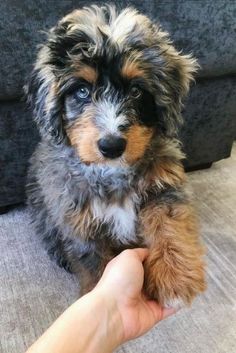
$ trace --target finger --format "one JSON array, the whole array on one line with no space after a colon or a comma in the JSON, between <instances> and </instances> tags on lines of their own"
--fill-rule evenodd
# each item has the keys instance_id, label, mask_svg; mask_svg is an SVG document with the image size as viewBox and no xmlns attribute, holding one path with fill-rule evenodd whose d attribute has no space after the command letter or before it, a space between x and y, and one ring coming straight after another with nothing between
<instances>
[{"instance_id":1,"label":"finger","mask_svg":"<svg viewBox=\"0 0 236 353\"><path fill-rule=\"evenodd\" d=\"M143 262L147 257L149 253L149 250L146 248L137 248L132 250L138 255L138 256L141 261Z\"/></svg>"}]
</instances>

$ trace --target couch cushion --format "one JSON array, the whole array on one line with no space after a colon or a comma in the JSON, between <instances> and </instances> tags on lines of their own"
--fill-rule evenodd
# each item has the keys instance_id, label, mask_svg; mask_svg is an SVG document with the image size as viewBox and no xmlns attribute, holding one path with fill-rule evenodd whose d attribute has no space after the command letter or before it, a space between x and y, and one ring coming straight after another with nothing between
<instances>
[{"instance_id":1,"label":"couch cushion","mask_svg":"<svg viewBox=\"0 0 236 353\"><path fill-rule=\"evenodd\" d=\"M155 15L160 21L165 29L169 31L176 46L179 50L184 50L184 53L192 53L199 61L201 68L197 77L205 77L220 76L228 74L236 73L236 63L235 59L236 55L235 35L236 25L236 1L220 0L213 1L211 0L200 0L168 1L156 1Z\"/></svg>"},{"instance_id":2,"label":"couch cushion","mask_svg":"<svg viewBox=\"0 0 236 353\"><path fill-rule=\"evenodd\" d=\"M199 72L200 76L217 76L236 72L236 52L235 39L232 34L235 30L236 20L236 7L234 1L220 0L213 2L209 0L180 1L152 0L122 0L118 2L121 8L128 5L132 5L154 18L159 20L170 33L175 41L177 47L187 53L192 52L198 59L203 69ZM35 59L36 46L43 41L44 36L42 30L47 30L51 27L63 16L73 9L92 3L104 3L104 1L84 0L77 1L73 0L59 1L56 6L54 2L43 0L34 1L26 0L9 0L0 2L0 50L2 54L0 58L0 99L15 98L21 94L23 85Z\"/></svg>"},{"instance_id":3,"label":"couch cushion","mask_svg":"<svg viewBox=\"0 0 236 353\"><path fill-rule=\"evenodd\" d=\"M187 158L185 162L186 167L192 169L195 167L216 161L230 156L232 144L234 140L236 128L236 120L235 116L236 108L236 96L231 92L236 92L236 77L222 77L209 80L199 79L197 84L192 86L183 112L184 120L184 124L180 131L180 137L183 143L184 150Z\"/></svg>"},{"instance_id":4,"label":"couch cushion","mask_svg":"<svg viewBox=\"0 0 236 353\"><path fill-rule=\"evenodd\" d=\"M31 113L27 111L23 102L10 102L0 103L0 144L1 142L0 151L0 207L2 206L19 203L25 200L25 191L26 173L28 165L28 160L35 147L36 143L38 142L39 138L36 128L32 120Z\"/></svg>"}]
</instances>

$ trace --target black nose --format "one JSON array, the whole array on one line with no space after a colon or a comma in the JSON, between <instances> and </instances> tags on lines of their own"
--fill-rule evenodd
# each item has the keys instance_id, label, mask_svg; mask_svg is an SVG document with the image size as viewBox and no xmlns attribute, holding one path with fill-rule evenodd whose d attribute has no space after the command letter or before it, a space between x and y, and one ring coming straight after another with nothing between
<instances>
[{"instance_id":1,"label":"black nose","mask_svg":"<svg viewBox=\"0 0 236 353\"><path fill-rule=\"evenodd\" d=\"M98 141L98 147L100 151L105 157L113 159L120 157L123 153L125 149L126 145L126 140L123 138L115 136L108 136L104 138L103 138Z\"/></svg>"}]
</instances>

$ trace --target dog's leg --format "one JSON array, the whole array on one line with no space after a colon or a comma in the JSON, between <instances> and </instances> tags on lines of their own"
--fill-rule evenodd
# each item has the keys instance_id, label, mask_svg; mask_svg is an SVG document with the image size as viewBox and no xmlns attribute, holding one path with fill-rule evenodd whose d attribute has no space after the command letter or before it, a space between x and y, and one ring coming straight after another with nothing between
<instances>
[{"instance_id":1,"label":"dog's leg","mask_svg":"<svg viewBox=\"0 0 236 353\"><path fill-rule=\"evenodd\" d=\"M141 226L141 230L150 248L150 254L145 263L145 289L149 297L154 299L164 306L173 306L178 307L186 304L190 304L196 295L205 289L204 263L203 260L203 249L199 240L195 218L190 206L185 204L159 205L151 203L142 210L140 216Z\"/></svg>"},{"instance_id":2,"label":"dog's leg","mask_svg":"<svg viewBox=\"0 0 236 353\"><path fill-rule=\"evenodd\" d=\"M104 259L93 257L93 260L91 255L88 255L88 256L93 264L88 266L88 257L86 260L84 259L80 260L77 264L77 272L79 273L80 291L80 296L81 296L87 293L93 289L96 285L101 277L107 263ZM86 261L86 266L83 262Z\"/></svg>"},{"instance_id":3,"label":"dog's leg","mask_svg":"<svg viewBox=\"0 0 236 353\"><path fill-rule=\"evenodd\" d=\"M93 289L96 285L102 275L105 267L109 261L112 257L107 255L105 250L101 252L98 246L94 240L89 240L85 241L79 238L75 237L71 246L67 247L66 251L67 258L70 264L72 272L78 275L79 279L80 287L80 296L84 295Z\"/></svg>"},{"instance_id":4,"label":"dog's leg","mask_svg":"<svg viewBox=\"0 0 236 353\"><path fill-rule=\"evenodd\" d=\"M72 265L70 260L68 256L68 249L72 247L73 245L72 246L73 241L67 238L68 239L63 239L61 234L60 233L57 229L58 228L54 228L49 231L51 232L46 232L40 236L42 237L42 238L50 258L56 262L58 266L63 268L68 272L73 272Z\"/></svg>"}]
</instances>

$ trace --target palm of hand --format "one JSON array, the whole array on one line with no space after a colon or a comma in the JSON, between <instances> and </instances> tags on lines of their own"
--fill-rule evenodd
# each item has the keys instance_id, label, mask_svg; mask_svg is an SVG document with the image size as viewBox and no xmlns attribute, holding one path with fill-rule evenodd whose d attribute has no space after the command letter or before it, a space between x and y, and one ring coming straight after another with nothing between
<instances>
[{"instance_id":1,"label":"palm of hand","mask_svg":"<svg viewBox=\"0 0 236 353\"><path fill-rule=\"evenodd\" d=\"M122 253L111 261L106 268L99 284L106 287L106 291L116 303L122 321L124 336L124 341L137 337L145 333L159 321L175 312L173 309L164 309L158 305L155 301L148 300L142 292L142 290L144 279L144 271L142 263L148 255L148 249L137 249L133 250L127 250Z\"/></svg>"}]
</instances>

